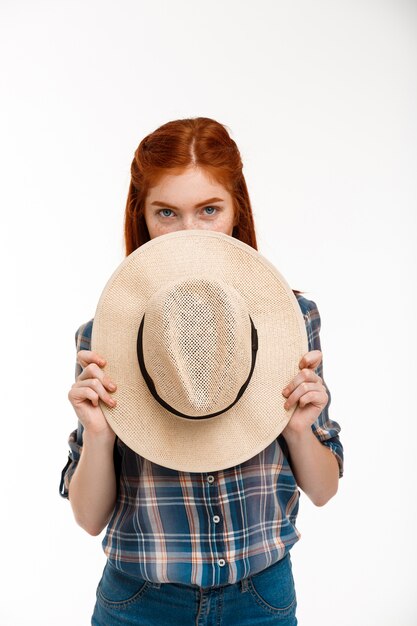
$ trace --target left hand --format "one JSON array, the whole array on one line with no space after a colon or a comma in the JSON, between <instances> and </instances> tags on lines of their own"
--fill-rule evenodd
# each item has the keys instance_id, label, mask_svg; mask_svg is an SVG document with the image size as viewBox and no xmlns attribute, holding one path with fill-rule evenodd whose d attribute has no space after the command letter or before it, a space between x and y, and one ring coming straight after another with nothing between
<instances>
[{"instance_id":1,"label":"left hand","mask_svg":"<svg viewBox=\"0 0 417 626\"><path fill-rule=\"evenodd\" d=\"M300 371L282 392L283 396L287 398L284 408L288 410L298 402L298 404L285 428L282 432L283 435L293 432L301 432L310 428L327 404L329 399L323 379L314 372L322 360L322 352L319 350L312 350L304 355L300 361L299 365Z\"/></svg>"}]
</instances>

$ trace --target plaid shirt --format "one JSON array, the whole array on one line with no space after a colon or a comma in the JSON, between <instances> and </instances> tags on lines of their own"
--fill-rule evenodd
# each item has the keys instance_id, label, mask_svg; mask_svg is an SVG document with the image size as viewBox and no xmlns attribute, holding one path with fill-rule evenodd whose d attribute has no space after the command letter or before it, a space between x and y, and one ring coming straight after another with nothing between
<instances>
[{"instance_id":1,"label":"plaid shirt","mask_svg":"<svg viewBox=\"0 0 417 626\"><path fill-rule=\"evenodd\" d=\"M116 437L114 458L117 481L117 501L102 543L104 552L116 567L131 575L154 582L173 582L208 587L233 583L262 570L281 559L302 536L295 526L300 494L291 467L291 458L284 438L281 434L266 449L240 465L216 472L192 473L173 470L156 464L135 453ZM330 393L326 386L329 397L328 403L312 426L312 430L321 443L330 449L338 461L340 478L343 474L343 447L339 439L340 425L329 418L328 411L331 400ZM78 428L70 434L68 461L61 474L60 494L68 499L68 488L82 451L82 425L78 421ZM296 294L307 328L309 350L320 349L320 317L316 303ZM79 327L75 335L76 348L90 350L93 319ZM322 362L315 372L323 378ZM76 363L76 377L82 372L81 366Z\"/></svg>"}]
</instances>

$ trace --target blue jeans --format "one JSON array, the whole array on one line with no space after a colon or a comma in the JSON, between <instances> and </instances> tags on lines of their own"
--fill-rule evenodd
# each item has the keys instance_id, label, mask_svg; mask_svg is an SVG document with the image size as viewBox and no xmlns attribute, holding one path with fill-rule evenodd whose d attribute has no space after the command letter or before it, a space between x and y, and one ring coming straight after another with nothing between
<instances>
[{"instance_id":1,"label":"blue jeans","mask_svg":"<svg viewBox=\"0 0 417 626\"><path fill-rule=\"evenodd\" d=\"M208 588L174 583L154 583L125 575L107 561L97 589L97 598L91 622L92 626L117 626L121 625L162 626L265 626L278 623L282 626L296 626L298 622L295 614L297 604L290 553L268 568L237 583Z\"/></svg>"}]
</instances>

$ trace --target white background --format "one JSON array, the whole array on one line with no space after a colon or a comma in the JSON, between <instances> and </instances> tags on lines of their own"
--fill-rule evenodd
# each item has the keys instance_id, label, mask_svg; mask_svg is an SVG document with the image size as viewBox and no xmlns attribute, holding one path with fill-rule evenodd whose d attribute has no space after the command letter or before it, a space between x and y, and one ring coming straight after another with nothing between
<instances>
[{"instance_id":1,"label":"white background","mask_svg":"<svg viewBox=\"0 0 417 626\"><path fill-rule=\"evenodd\" d=\"M58 496L60 472L67 459L67 438L77 419L66 396L74 380L76 328L92 317L105 282L124 257L122 224L133 153L141 139L167 120L205 115L225 124L240 148L253 208L260 252L270 259L294 287L316 302L321 314L324 376L332 395L331 416L341 424L346 460L338 494L324 507L317 508L302 493L297 527L303 535L292 551L300 626L412 626L417 624L416 587L416 347L417 53L417 3L410 0L221 1L1 1L1 229L2 429L1 468L1 626L81 626L89 624L97 585L105 561L100 537L92 537L76 525L69 504Z\"/></svg>"}]
</instances>

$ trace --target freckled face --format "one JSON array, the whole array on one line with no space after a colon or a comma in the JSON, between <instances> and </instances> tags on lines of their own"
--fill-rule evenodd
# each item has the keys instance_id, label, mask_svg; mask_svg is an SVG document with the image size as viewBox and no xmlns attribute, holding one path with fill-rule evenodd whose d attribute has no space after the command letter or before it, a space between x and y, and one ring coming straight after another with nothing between
<instances>
[{"instance_id":1,"label":"freckled face","mask_svg":"<svg viewBox=\"0 0 417 626\"><path fill-rule=\"evenodd\" d=\"M162 177L156 186L149 189L144 208L144 217L151 239L170 232L188 229L205 229L221 232L231 236L235 222L232 196L222 185L210 179L206 173L200 168L190 167L182 173L177 175L167 174Z\"/></svg>"}]
</instances>

